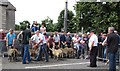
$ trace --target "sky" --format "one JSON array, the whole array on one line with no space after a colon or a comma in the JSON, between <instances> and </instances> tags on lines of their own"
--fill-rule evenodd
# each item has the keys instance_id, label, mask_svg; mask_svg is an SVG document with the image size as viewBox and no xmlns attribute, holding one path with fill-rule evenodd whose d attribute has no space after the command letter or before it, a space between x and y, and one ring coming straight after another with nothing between
<instances>
[{"instance_id":1,"label":"sky","mask_svg":"<svg viewBox=\"0 0 120 71\"><path fill-rule=\"evenodd\" d=\"M41 20L43 20L49 16L52 20L53 18L53 22L56 23L57 23L57 20L60 13L64 8L65 10L65 1L67 0L7 0L10 2L16 7L15 18L15 23L18 24L20 23L18 22L21 22L25 20L27 20L32 24L33 21L38 21L36 22L41 23ZM68 9L73 11L74 13L74 9L73 7L76 2L75 1L77 0L68 0Z\"/></svg>"}]
</instances>

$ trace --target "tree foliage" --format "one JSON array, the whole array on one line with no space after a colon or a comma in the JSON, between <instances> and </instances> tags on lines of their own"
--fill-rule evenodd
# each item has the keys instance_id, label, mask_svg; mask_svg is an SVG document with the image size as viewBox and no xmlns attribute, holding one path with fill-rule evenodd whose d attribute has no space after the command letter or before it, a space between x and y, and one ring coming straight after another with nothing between
<instances>
[{"instance_id":1,"label":"tree foliage","mask_svg":"<svg viewBox=\"0 0 120 71\"><path fill-rule=\"evenodd\" d=\"M26 20L19 23L19 26L17 23L15 26L15 30L23 30L29 27L27 26L30 26L30 22Z\"/></svg>"},{"instance_id":2,"label":"tree foliage","mask_svg":"<svg viewBox=\"0 0 120 71\"><path fill-rule=\"evenodd\" d=\"M73 12L68 10L67 19L67 31L70 32L81 32L81 28L84 27L84 32L88 31L92 29L97 31L98 32L105 32L109 26L111 26L115 27L116 30L120 32L119 27L120 29L120 2L107 2L104 4L101 2L77 2L74 6L75 11L75 15L74 16ZM52 19L48 17L44 20L42 21L48 24L45 25L47 29L47 32L52 32L56 31L60 32L64 27L64 11L63 9L60 13L60 15L58 17L58 21L59 22L55 23L54 24ZM24 22L20 22L20 25L16 25L16 30L21 29L25 28L23 27L30 24L29 21L22 21Z\"/></svg>"},{"instance_id":3,"label":"tree foliage","mask_svg":"<svg viewBox=\"0 0 120 71\"><path fill-rule=\"evenodd\" d=\"M106 2L106 4L101 3L103 2L96 3L98 2L94 3L96 2L77 2L77 4L75 4L76 17L77 21L76 22L79 28L80 31L81 27L85 27L83 28L87 31L91 28L97 31L98 32L103 31L104 33L109 26L113 26L114 27L119 31L120 25L119 26L120 22L120 2L113 3L109 2ZM81 17L82 15L82 19Z\"/></svg>"},{"instance_id":4,"label":"tree foliage","mask_svg":"<svg viewBox=\"0 0 120 71\"><path fill-rule=\"evenodd\" d=\"M53 20L49 17L46 18L46 19L41 22L45 23L46 31L49 32L54 32L55 31L54 27L55 29L53 22Z\"/></svg>"},{"instance_id":5,"label":"tree foliage","mask_svg":"<svg viewBox=\"0 0 120 71\"><path fill-rule=\"evenodd\" d=\"M20 30L20 25L15 24L15 30Z\"/></svg>"},{"instance_id":6,"label":"tree foliage","mask_svg":"<svg viewBox=\"0 0 120 71\"><path fill-rule=\"evenodd\" d=\"M67 17L67 31L71 32L75 31L74 26L73 28L74 23L73 20L74 16L73 12L68 10ZM62 28L63 30L64 26L64 11L66 10L62 10L60 13L59 17L58 18L58 23L56 25L57 31L60 32Z\"/></svg>"}]
</instances>

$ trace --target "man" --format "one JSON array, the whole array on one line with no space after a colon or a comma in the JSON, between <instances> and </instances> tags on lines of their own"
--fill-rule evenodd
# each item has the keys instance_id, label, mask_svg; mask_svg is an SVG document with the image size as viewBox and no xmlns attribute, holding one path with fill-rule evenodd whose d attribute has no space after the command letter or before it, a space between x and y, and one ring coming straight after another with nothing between
<instances>
[{"instance_id":1,"label":"man","mask_svg":"<svg viewBox=\"0 0 120 71\"><path fill-rule=\"evenodd\" d=\"M74 47L75 49L77 44L76 40L76 36L77 36L75 32L74 37L72 37L73 45L74 43Z\"/></svg>"},{"instance_id":2,"label":"man","mask_svg":"<svg viewBox=\"0 0 120 71\"><path fill-rule=\"evenodd\" d=\"M94 31L91 31L90 34L89 44L90 56L90 63L89 67L97 67L96 60L97 62L97 57L96 59L98 51L98 38L94 33Z\"/></svg>"},{"instance_id":3,"label":"man","mask_svg":"<svg viewBox=\"0 0 120 71\"><path fill-rule=\"evenodd\" d=\"M116 30L113 32L119 36L119 46L116 56L116 63L119 64L120 60L119 62L119 58L120 48L120 36Z\"/></svg>"},{"instance_id":4,"label":"man","mask_svg":"<svg viewBox=\"0 0 120 71\"><path fill-rule=\"evenodd\" d=\"M6 36L6 45L8 53L10 51L8 50L15 48L14 46L16 35L13 31L14 30L10 29ZM16 61L17 59L15 56L14 60ZM12 58L8 57L8 61L9 60Z\"/></svg>"},{"instance_id":5,"label":"man","mask_svg":"<svg viewBox=\"0 0 120 71\"><path fill-rule=\"evenodd\" d=\"M31 38L33 42L35 45L34 46L38 47L39 51L39 52L36 57L35 60L35 61L39 61L40 59L40 49L42 45L43 40L40 34L39 30L38 30L34 33L37 33L32 37L34 38Z\"/></svg>"},{"instance_id":6,"label":"man","mask_svg":"<svg viewBox=\"0 0 120 71\"><path fill-rule=\"evenodd\" d=\"M39 49L39 51L36 58L35 57L35 61L40 61L40 59L42 56L41 57L42 53L43 52L44 52L46 60L47 63L48 61L48 55L47 51L46 42L44 35L39 32L39 31L40 30L36 31L36 34L33 39L34 43L36 43L36 47L37 45Z\"/></svg>"},{"instance_id":7,"label":"man","mask_svg":"<svg viewBox=\"0 0 120 71\"><path fill-rule=\"evenodd\" d=\"M87 47L87 51L86 54L87 52L87 57L84 59L90 59L90 54L89 47L88 43L89 43L90 34L91 33L87 32L87 38L86 45L87 43L86 49Z\"/></svg>"},{"instance_id":8,"label":"man","mask_svg":"<svg viewBox=\"0 0 120 71\"><path fill-rule=\"evenodd\" d=\"M107 45L108 45L108 52L109 66L109 71L116 71L116 53L118 49L119 40L119 36L118 35L114 33L114 27L109 27L108 30Z\"/></svg>"},{"instance_id":9,"label":"man","mask_svg":"<svg viewBox=\"0 0 120 71\"><path fill-rule=\"evenodd\" d=\"M43 22L40 28L41 33L46 32L46 27L44 25L46 24Z\"/></svg>"},{"instance_id":10,"label":"man","mask_svg":"<svg viewBox=\"0 0 120 71\"><path fill-rule=\"evenodd\" d=\"M102 43L104 40L103 36L102 38L103 34L104 33L100 33L98 36L98 55L100 62L102 59L100 58L103 58L103 52L102 54L103 48Z\"/></svg>"},{"instance_id":11,"label":"man","mask_svg":"<svg viewBox=\"0 0 120 71\"><path fill-rule=\"evenodd\" d=\"M42 51L44 53L45 57L45 62L49 62L49 56L47 50L47 42L44 35L42 35L46 33L44 31L42 34L40 33L43 40L43 43L40 49L40 54L42 58Z\"/></svg>"},{"instance_id":12,"label":"man","mask_svg":"<svg viewBox=\"0 0 120 71\"><path fill-rule=\"evenodd\" d=\"M60 36L60 47L62 48L66 47L64 45L66 40L65 33L62 29L62 34Z\"/></svg>"},{"instance_id":13,"label":"man","mask_svg":"<svg viewBox=\"0 0 120 71\"><path fill-rule=\"evenodd\" d=\"M0 41L5 39L5 32L4 34L3 29L0 29Z\"/></svg>"},{"instance_id":14,"label":"man","mask_svg":"<svg viewBox=\"0 0 120 71\"><path fill-rule=\"evenodd\" d=\"M5 36L5 32L4 34L3 29L0 29L0 52L2 52L2 48L3 50L5 43L4 42Z\"/></svg>"},{"instance_id":15,"label":"man","mask_svg":"<svg viewBox=\"0 0 120 71\"><path fill-rule=\"evenodd\" d=\"M55 44L53 37L55 35L51 34L50 33L47 44L48 46L49 49L50 47L49 52L52 59L53 57L52 49L51 51L50 49L54 48Z\"/></svg>"},{"instance_id":16,"label":"man","mask_svg":"<svg viewBox=\"0 0 120 71\"><path fill-rule=\"evenodd\" d=\"M60 45L60 38L58 33L56 31L53 37L55 44L55 49L58 49Z\"/></svg>"},{"instance_id":17,"label":"man","mask_svg":"<svg viewBox=\"0 0 120 71\"><path fill-rule=\"evenodd\" d=\"M107 56L107 46L105 44L106 42L105 43L107 36L108 35L104 33L102 36L103 40L102 45L103 45L105 46L102 46L102 50L103 48L102 53L103 57L103 61L106 62Z\"/></svg>"},{"instance_id":18,"label":"man","mask_svg":"<svg viewBox=\"0 0 120 71\"><path fill-rule=\"evenodd\" d=\"M14 46L16 35L11 28L9 31L9 33L7 33L6 38L6 44L8 50L9 48L10 47L14 47Z\"/></svg>"},{"instance_id":19,"label":"man","mask_svg":"<svg viewBox=\"0 0 120 71\"><path fill-rule=\"evenodd\" d=\"M34 32L38 30L39 30L39 25L38 27L37 21L33 21L33 24L31 28L31 31Z\"/></svg>"},{"instance_id":20,"label":"man","mask_svg":"<svg viewBox=\"0 0 120 71\"><path fill-rule=\"evenodd\" d=\"M76 51L76 59L80 59L79 58L81 55L81 50L80 43L80 39L79 35L76 35L76 36L73 42L75 43L74 49L75 47Z\"/></svg>"},{"instance_id":21,"label":"man","mask_svg":"<svg viewBox=\"0 0 120 71\"><path fill-rule=\"evenodd\" d=\"M72 37L70 36L70 32L68 32L66 38L66 43L68 48L71 48L71 45L70 45L72 41Z\"/></svg>"},{"instance_id":22,"label":"man","mask_svg":"<svg viewBox=\"0 0 120 71\"><path fill-rule=\"evenodd\" d=\"M31 33L29 29L31 27L27 26L28 27L25 26L23 30L22 32L21 30L22 39L23 41L22 42L24 51L23 52L22 64L29 64L30 62L30 58L29 47L31 35ZM26 61L26 59L27 59L27 60Z\"/></svg>"}]
</instances>

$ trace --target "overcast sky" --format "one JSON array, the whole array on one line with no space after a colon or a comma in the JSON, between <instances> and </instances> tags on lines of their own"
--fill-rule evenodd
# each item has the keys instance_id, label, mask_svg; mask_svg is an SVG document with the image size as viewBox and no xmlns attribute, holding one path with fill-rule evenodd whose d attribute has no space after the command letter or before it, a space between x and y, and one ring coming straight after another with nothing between
<instances>
[{"instance_id":1,"label":"overcast sky","mask_svg":"<svg viewBox=\"0 0 120 71\"><path fill-rule=\"evenodd\" d=\"M9 0L9 2L10 2L15 6L17 11L16 12L16 24L17 24L22 21L26 20L30 21L31 24L33 21L38 21L38 23L42 22L40 21L43 20L48 16L55 21L53 22L56 23L59 15L61 11L65 8L65 1L67 0ZM68 9L74 11L73 9L74 3L75 5L75 0L68 0Z\"/></svg>"}]
</instances>

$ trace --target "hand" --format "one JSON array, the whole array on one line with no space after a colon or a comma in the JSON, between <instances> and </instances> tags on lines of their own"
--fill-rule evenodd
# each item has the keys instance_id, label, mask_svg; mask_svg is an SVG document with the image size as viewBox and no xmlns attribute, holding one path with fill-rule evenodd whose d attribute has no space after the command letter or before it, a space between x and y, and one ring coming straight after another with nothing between
<instances>
[{"instance_id":1,"label":"hand","mask_svg":"<svg viewBox=\"0 0 120 71\"><path fill-rule=\"evenodd\" d=\"M8 44L6 44L6 47L8 47Z\"/></svg>"},{"instance_id":2,"label":"hand","mask_svg":"<svg viewBox=\"0 0 120 71\"><path fill-rule=\"evenodd\" d=\"M38 48L38 44L36 44L32 47L36 49Z\"/></svg>"},{"instance_id":3,"label":"hand","mask_svg":"<svg viewBox=\"0 0 120 71\"><path fill-rule=\"evenodd\" d=\"M99 44L102 44L102 42L99 42Z\"/></svg>"},{"instance_id":4,"label":"hand","mask_svg":"<svg viewBox=\"0 0 120 71\"><path fill-rule=\"evenodd\" d=\"M14 44L12 44L12 47L14 47Z\"/></svg>"},{"instance_id":5,"label":"hand","mask_svg":"<svg viewBox=\"0 0 120 71\"><path fill-rule=\"evenodd\" d=\"M102 43L102 46L106 45L104 44L106 43Z\"/></svg>"},{"instance_id":6,"label":"hand","mask_svg":"<svg viewBox=\"0 0 120 71\"><path fill-rule=\"evenodd\" d=\"M89 51L91 51L92 47L89 47Z\"/></svg>"},{"instance_id":7,"label":"hand","mask_svg":"<svg viewBox=\"0 0 120 71\"><path fill-rule=\"evenodd\" d=\"M63 42L63 46L64 45L67 43Z\"/></svg>"},{"instance_id":8,"label":"hand","mask_svg":"<svg viewBox=\"0 0 120 71\"><path fill-rule=\"evenodd\" d=\"M58 45L58 48L60 48L60 45Z\"/></svg>"}]
</instances>

